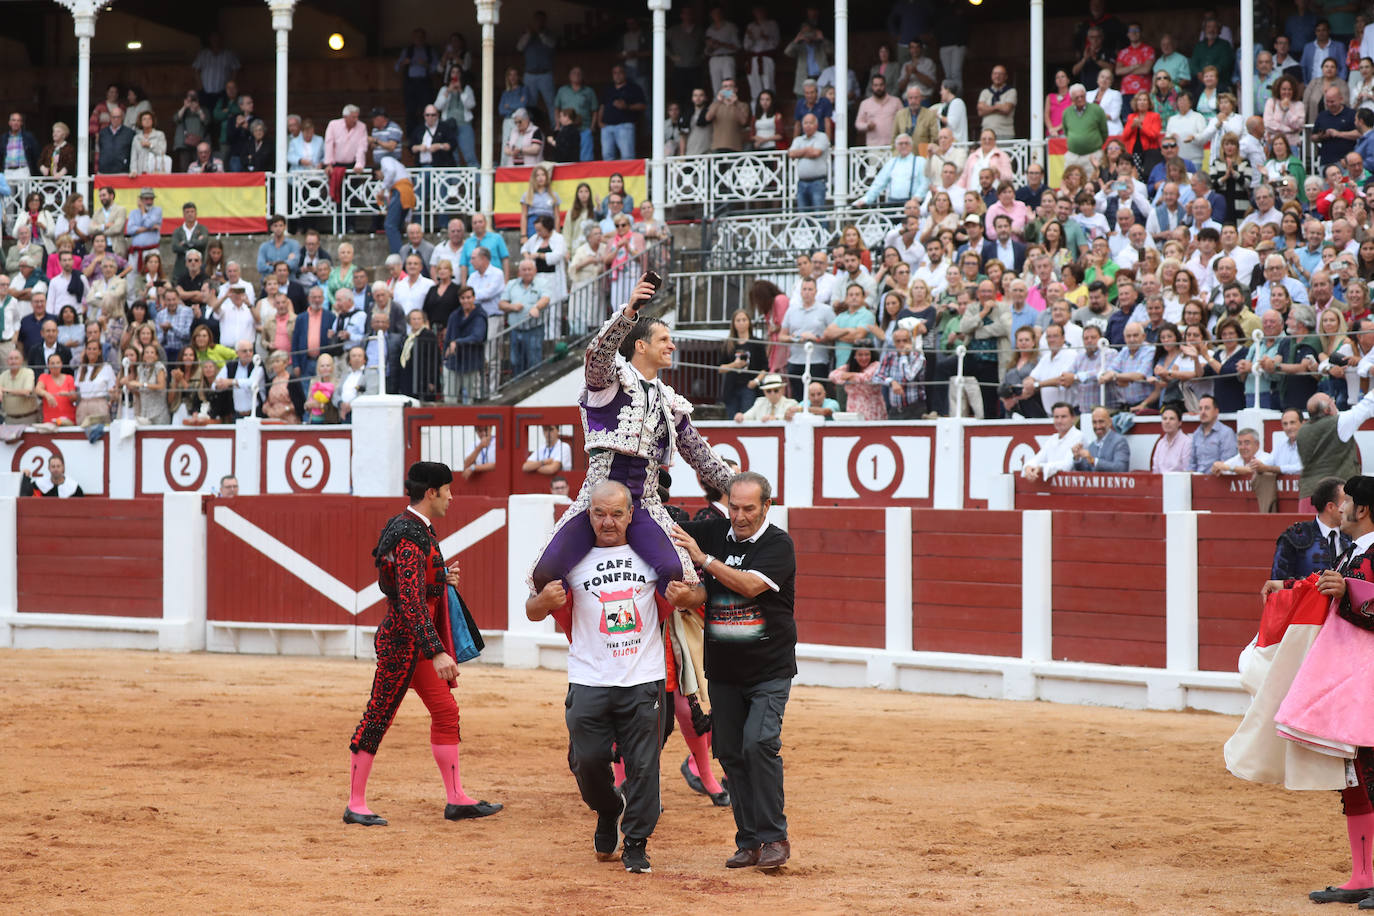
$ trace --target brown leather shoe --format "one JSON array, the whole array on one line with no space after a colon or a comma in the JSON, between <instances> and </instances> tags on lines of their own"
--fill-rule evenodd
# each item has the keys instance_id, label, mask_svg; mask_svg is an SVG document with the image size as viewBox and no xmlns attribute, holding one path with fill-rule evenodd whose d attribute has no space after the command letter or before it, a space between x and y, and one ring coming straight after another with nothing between
<instances>
[{"instance_id":1,"label":"brown leather shoe","mask_svg":"<svg viewBox=\"0 0 1374 916\"><path fill-rule=\"evenodd\" d=\"M740 868L753 866L759 863L760 856L760 851L758 848L748 849L741 848L725 862L727 868Z\"/></svg>"},{"instance_id":2,"label":"brown leather shoe","mask_svg":"<svg viewBox=\"0 0 1374 916\"><path fill-rule=\"evenodd\" d=\"M757 858L757 867L761 869L775 869L784 865L790 858L790 842L785 840L763 844Z\"/></svg>"}]
</instances>

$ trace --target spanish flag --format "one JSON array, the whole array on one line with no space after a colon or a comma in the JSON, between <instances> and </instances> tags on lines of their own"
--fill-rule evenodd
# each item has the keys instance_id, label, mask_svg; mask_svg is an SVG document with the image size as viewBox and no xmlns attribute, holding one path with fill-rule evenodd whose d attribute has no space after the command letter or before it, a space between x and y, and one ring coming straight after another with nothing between
<instances>
[{"instance_id":1,"label":"spanish flag","mask_svg":"<svg viewBox=\"0 0 1374 916\"><path fill-rule=\"evenodd\" d=\"M1047 164L1047 182L1050 187L1057 188L1061 186L1064 167L1064 161L1067 150L1067 139L1060 137L1051 137L1046 140Z\"/></svg>"},{"instance_id":2,"label":"spanish flag","mask_svg":"<svg viewBox=\"0 0 1374 916\"><path fill-rule=\"evenodd\" d=\"M265 172L249 173L173 174L145 174L137 177L98 175L94 177L95 188L111 187L115 192L116 202L131 211L136 210L142 188L151 188L157 195L156 203L163 211L162 235L170 235L182 222L182 206L186 203L195 203L199 219L209 232L216 234L262 233L266 231L267 189Z\"/></svg>"},{"instance_id":3,"label":"spanish flag","mask_svg":"<svg viewBox=\"0 0 1374 916\"><path fill-rule=\"evenodd\" d=\"M573 202L578 184L586 182L591 186L594 200L597 204L607 195L609 178L613 173L623 176L626 190L638 204L647 197L646 161L641 159L569 163L541 163L550 173L551 188L560 201L560 214L567 211ZM497 228L520 228L520 199L527 192L533 167L505 167L496 169L494 180L494 223Z\"/></svg>"}]
</instances>

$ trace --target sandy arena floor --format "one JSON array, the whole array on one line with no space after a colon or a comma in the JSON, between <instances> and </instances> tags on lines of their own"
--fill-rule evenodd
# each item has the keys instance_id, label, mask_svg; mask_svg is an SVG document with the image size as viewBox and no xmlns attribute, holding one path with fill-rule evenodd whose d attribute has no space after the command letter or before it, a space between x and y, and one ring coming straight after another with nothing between
<instances>
[{"instance_id":1,"label":"sandy arena floor","mask_svg":"<svg viewBox=\"0 0 1374 916\"><path fill-rule=\"evenodd\" d=\"M816 688L794 689L783 734L793 863L779 876L722 867L733 848L730 813L689 792L677 772L686 748L675 734L663 758L664 814L649 847L655 872L641 877L593 860L592 823L567 769L561 673L465 666L458 691L463 718L465 787L476 797L505 803L506 811L478 822L444 822L442 788L430 755L425 709L413 694L403 706L374 769L369 801L393 826L373 829L345 826L347 740L365 703L373 666L359 661L110 652L0 652L0 887L6 912L293 913L347 912L738 913L1211 913L1312 912L1305 892L1348 876L1344 825L1335 793L1291 793L1241 782L1223 771L1220 748L1236 720L1216 715L1152 713Z\"/></svg>"}]
</instances>

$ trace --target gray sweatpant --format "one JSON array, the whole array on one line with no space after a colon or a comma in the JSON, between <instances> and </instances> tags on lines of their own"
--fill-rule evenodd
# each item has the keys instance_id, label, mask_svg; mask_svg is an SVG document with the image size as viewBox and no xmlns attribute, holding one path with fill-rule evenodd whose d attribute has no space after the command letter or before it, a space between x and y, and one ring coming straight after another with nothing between
<instances>
[{"instance_id":1,"label":"gray sweatpant","mask_svg":"<svg viewBox=\"0 0 1374 916\"><path fill-rule=\"evenodd\" d=\"M642 840L652 835L660 813L660 785L659 770L662 739L662 717L666 714L663 679L630 687L596 687L570 684L565 704L565 718L569 734L569 764L585 803L598 814L615 812L618 803L611 766L614 745L625 765L624 799L626 805L620 828L625 837Z\"/></svg>"}]
</instances>

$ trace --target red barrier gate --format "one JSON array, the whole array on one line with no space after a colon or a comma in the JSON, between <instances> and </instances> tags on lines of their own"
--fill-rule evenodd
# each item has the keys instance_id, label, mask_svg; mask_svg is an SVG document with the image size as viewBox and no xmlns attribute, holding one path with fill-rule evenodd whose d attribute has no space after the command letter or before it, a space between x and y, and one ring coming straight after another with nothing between
<instances>
[{"instance_id":1,"label":"red barrier gate","mask_svg":"<svg viewBox=\"0 0 1374 916\"><path fill-rule=\"evenodd\" d=\"M1166 662L1166 610L1165 515L1140 513L1123 516L1114 512L1063 512L1054 513L1052 567L1053 659L1163 668Z\"/></svg>"},{"instance_id":2,"label":"red barrier gate","mask_svg":"<svg viewBox=\"0 0 1374 916\"><path fill-rule=\"evenodd\" d=\"M1258 506L1250 479L1237 476L1226 476L1194 475L1192 479L1192 506L1193 510L1227 513L1258 513ZM1285 475L1277 478L1278 501L1279 513L1298 513L1298 476Z\"/></svg>"},{"instance_id":3,"label":"red barrier gate","mask_svg":"<svg viewBox=\"0 0 1374 916\"><path fill-rule=\"evenodd\" d=\"M208 502L207 616L209 620L330 626L347 625L376 626L384 613L371 552L384 520L404 509L404 500L319 496L260 496ZM476 497L455 497L445 518L435 520L436 532L445 546L445 556L462 558L463 595L481 628L504 629L507 623L506 586L507 531L505 501Z\"/></svg>"},{"instance_id":4,"label":"red barrier gate","mask_svg":"<svg viewBox=\"0 0 1374 916\"><path fill-rule=\"evenodd\" d=\"M55 613L157 618L163 615L163 506L161 498L111 500L103 498L66 499L26 498L17 501L17 559L18 613Z\"/></svg>"},{"instance_id":5,"label":"red barrier gate","mask_svg":"<svg viewBox=\"0 0 1374 916\"><path fill-rule=\"evenodd\" d=\"M1245 514L1201 514L1197 516L1198 534L1198 665L1201 670L1236 671L1239 653L1256 633L1263 606L1259 590L1268 576L1277 537L1288 526L1311 516L1249 513Z\"/></svg>"},{"instance_id":6,"label":"red barrier gate","mask_svg":"<svg viewBox=\"0 0 1374 916\"><path fill-rule=\"evenodd\" d=\"M920 651L938 651L1019 657L1021 653L1021 513L1008 511L984 511L914 510L913 515L913 649ZM882 569L882 554L875 558Z\"/></svg>"},{"instance_id":7,"label":"red barrier gate","mask_svg":"<svg viewBox=\"0 0 1374 916\"><path fill-rule=\"evenodd\" d=\"M795 612L799 642L883 649L885 643L885 609L884 564L885 524L882 509L791 509L787 527L795 546L797 567Z\"/></svg>"},{"instance_id":8,"label":"red barrier gate","mask_svg":"<svg viewBox=\"0 0 1374 916\"><path fill-rule=\"evenodd\" d=\"M543 442L541 427L546 424L559 425L562 440L570 446L572 464L555 475L567 479L571 495L576 495L585 477L586 457L580 413L576 407L522 408L496 406L415 408L406 410L406 456L408 464L420 460L439 461L449 465L455 472L454 495L502 498L514 493L549 493L553 475L523 471L523 465L531 451ZM493 428L494 469L462 478L461 473L465 459L477 444L476 431L480 426Z\"/></svg>"},{"instance_id":9,"label":"red barrier gate","mask_svg":"<svg viewBox=\"0 0 1374 916\"><path fill-rule=\"evenodd\" d=\"M1033 481L1017 476L1015 480L1015 508L1020 509L1073 509L1085 511L1160 512L1162 505L1162 476L1148 472L1112 472L1090 473L1069 471L1057 473L1048 480Z\"/></svg>"}]
</instances>

